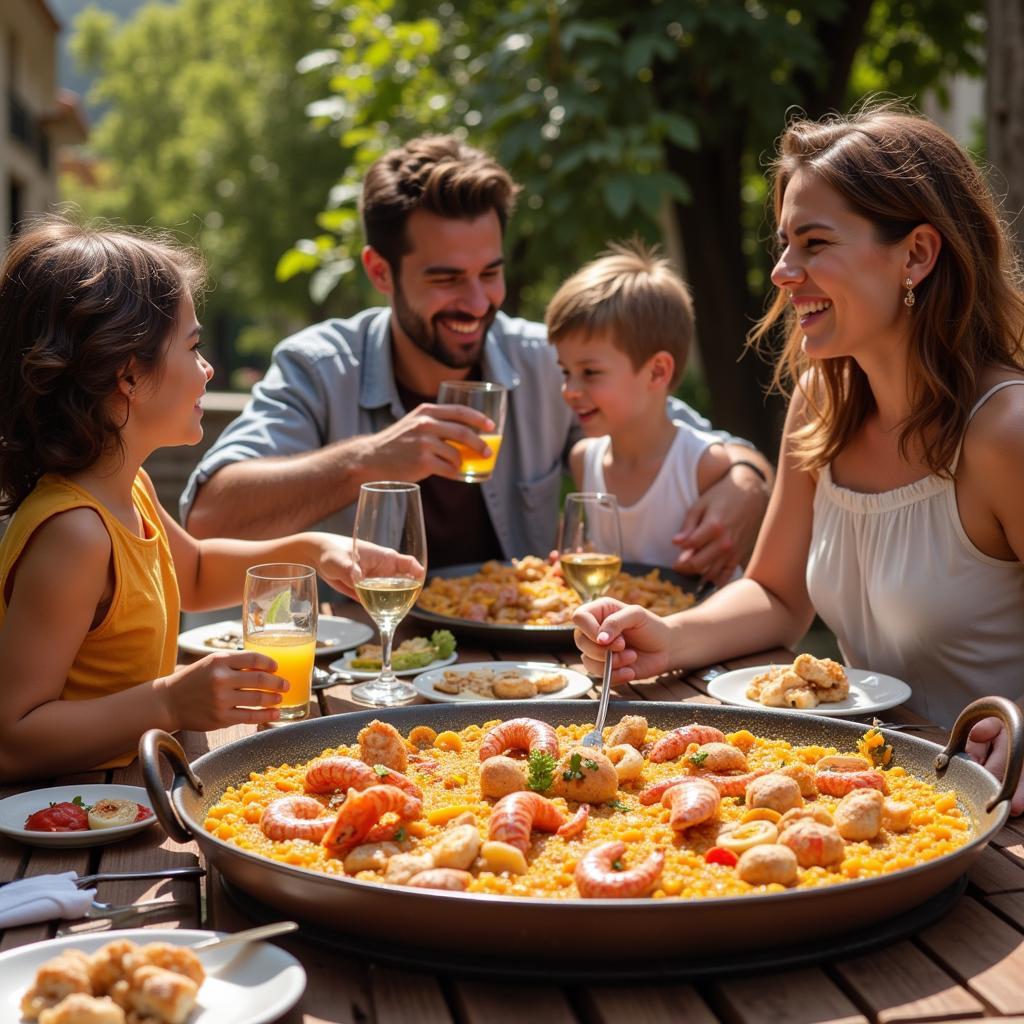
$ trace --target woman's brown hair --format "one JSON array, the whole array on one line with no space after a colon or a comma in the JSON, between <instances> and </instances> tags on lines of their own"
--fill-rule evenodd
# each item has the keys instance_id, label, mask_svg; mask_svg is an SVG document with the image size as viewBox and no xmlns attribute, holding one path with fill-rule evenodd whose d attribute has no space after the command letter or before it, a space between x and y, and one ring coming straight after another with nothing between
<instances>
[{"instance_id":1,"label":"woman's brown hair","mask_svg":"<svg viewBox=\"0 0 1024 1024\"><path fill-rule=\"evenodd\" d=\"M364 178L360 202L360 210L366 243L379 252L397 276L401 257L410 250L404 227L410 214L419 208L445 218L472 219L494 210L504 231L520 188L505 169L486 153L470 146L454 136L422 136L383 155L372 164Z\"/></svg>"},{"instance_id":2,"label":"woman's brown hair","mask_svg":"<svg viewBox=\"0 0 1024 1024\"><path fill-rule=\"evenodd\" d=\"M166 343L178 317L183 298L200 287L204 273L201 257L162 236L138 235L125 230L81 227L63 218L45 218L13 239L0 272L0 515L14 512L45 472L67 474L85 469L119 446L124 412L111 400L130 365L142 378L160 373Z\"/></svg>"},{"instance_id":3,"label":"woman's brown hair","mask_svg":"<svg viewBox=\"0 0 1024 1024\"><path fill-rule=\"evenodd\" d=\"M990 189L967 153L941 127L895 103L873 104L849 116L830 116L816 122L798 117L783 132L772 170L774 215L778 222L787 185L798 170L808 170L836 191L852 211L873 223L880 244L894 245L918 225L928 223L941 234L941 249L931 273L915 287L916 302L908 316L910 338L908 372L912 390L912 410L900 429L899 450L907 459L912 439L927 441L915 447L933 473L948 476L971 409L978 395L980 373L987 367L1024 368L1024 297L1020 289L1020 272ZM779 288L765 316L751 333L750 344L759 345L781 320L785 325L785 343L775 370L775 385L784 392L799 386L808 401L807 423L794 438L796 453L804 469L818 469L831 462L857 432L875 405L866 375L851 357L811 361L801 352L802 333L785 291Z\"/></svg>"}]
</instances>

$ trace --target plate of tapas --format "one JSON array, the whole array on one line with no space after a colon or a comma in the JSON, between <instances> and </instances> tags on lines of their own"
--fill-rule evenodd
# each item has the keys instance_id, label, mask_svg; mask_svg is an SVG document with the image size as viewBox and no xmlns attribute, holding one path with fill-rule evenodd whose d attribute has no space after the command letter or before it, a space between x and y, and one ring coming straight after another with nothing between
<instances>
[{"instance_id":1,"label":"plate of tapas","mask_svg":"<svg viewBox=\"0 0 1024 1024\"><path fill-rule=\"evenodd\" d=\"M429 637L423 636L411 637L394 646L392 652L392 671L397 676L412 676L424 671L441 668L452 664L457 660L455 636L448 630L435 630ZM382 650L379 644L368 643L332 662L329 667L333 670L345 673L355 680L377 679L382 667Z\"/></svg>"},{"instance_id":2,"label":"plate of tapas","mask_svg":"<svg viewBox=\"0 0 1024 1024\"><path fill-rule=\"evenodd\" d=\"M0 800L0 833L29 845L52 847L82 847L102 845L122 840L153 825L156 820L146 790L140 787L110 784L75 784L44 789L30 790Z\"/></svg>"},{"instance_id":3,"label":"plate of tapas","mask_svg":"<svg viewBox=\"0 0 1024 1024\"><path fill-rule=\"evenodd\" d=\"M203 657L218 650L243 651L242 625L239 620L226 620L195 627L180 634L178 638L178 646L183 651ZM338 655L371 639L375 634L374 628L365 623L342 617L321 614L318 618L316 656Z\"/></svg>"},{"instance_id":4,"label":"plate of tapas","mask_svg":"<svg viewBox=\"0 0 1024 1024\"><path fill-rule=\"evenodd\" d=\"M791 664L751 666L717 675L708 684L708 693L723 703L767 710L802 711L813 714L838 717L870 714L896 707L909 699L912 691L908 684L894 677L861 669L848 668L829 658L820 659L805 653L797 656Z\"/></svg>"},{"instance_id":5,"label":"plate of tapas","mask_svg":"<svg viewBox=\"0 0 1024 1024\"><path fill-rule=\"evenodd\" d=\"M413 687L420 695L433 702L450 702L518 700L560 700L582 697L594 686L593 680L583 674L555 663L502 661L500 662L466 663L424 672L413 681Z\"/></svg>"}]
</instances>

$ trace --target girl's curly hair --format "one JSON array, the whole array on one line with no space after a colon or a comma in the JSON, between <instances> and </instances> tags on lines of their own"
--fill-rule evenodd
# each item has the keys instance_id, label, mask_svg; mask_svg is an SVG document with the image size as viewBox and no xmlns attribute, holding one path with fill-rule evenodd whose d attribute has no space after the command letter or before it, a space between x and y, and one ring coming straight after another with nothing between
<instances>
[{"instance_id":1,"label":"girl's curly hair","mask_svg":"<svg viewBox=\"0 0 1024 1024\"><path fill-rule=\"evenodd\" d=\"M142 378L158 374L183 298L200 290L205 272L201 256L164 236L142 235L123 229L83 227L59 216L39 220L13 240L0 271L0 516L14 512L45 472L66 474L84 470L122 444L123 411L112 398L129 367Z\"/></svg>"}]
</instances>

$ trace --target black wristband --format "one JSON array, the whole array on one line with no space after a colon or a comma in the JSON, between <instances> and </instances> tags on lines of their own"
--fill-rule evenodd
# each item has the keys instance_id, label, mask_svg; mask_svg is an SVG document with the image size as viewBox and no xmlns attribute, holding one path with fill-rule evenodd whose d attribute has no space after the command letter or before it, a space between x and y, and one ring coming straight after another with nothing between
<instances>
[{"instance_id":1,"label":"black wristband","mask_svg":"<svg viewBox=\"0 0 1024 1024\"><path fill-rule=\"evenodd\" d=\"M736 459L731 462L729 473L733 467L740 466L744 466L752 470L763 482L767 483L768 479L767 474L756 464L750 460L740 459Z\"/></svg>"}]
</instances>

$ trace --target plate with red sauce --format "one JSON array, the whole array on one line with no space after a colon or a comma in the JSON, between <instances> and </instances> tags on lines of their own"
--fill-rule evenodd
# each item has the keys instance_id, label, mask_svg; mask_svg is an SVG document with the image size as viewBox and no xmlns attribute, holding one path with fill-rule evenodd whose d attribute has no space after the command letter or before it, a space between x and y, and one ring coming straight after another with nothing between
<instances>
[{"instance_id":1,"label":"plate with red sauce","mask_svg":"<svg viewBox=\"0 0 1024 1024\"><path fill-rule=\"evenodd\" d=\"M53 847L89 847L116 842L151 826L155 820L145 788L123 785L89 784L85 785L69 785L28 791L0 800L0 833L30 845ZM100 828L90 828L88 808L95 808L94 822L100 812L108 811L108 819L118 820L126 815L126 804L104 808L104 801L128 802L137 804L133 821Z\"/></svg>"}]
</instances>

